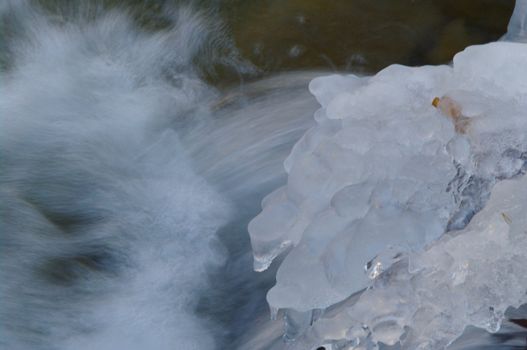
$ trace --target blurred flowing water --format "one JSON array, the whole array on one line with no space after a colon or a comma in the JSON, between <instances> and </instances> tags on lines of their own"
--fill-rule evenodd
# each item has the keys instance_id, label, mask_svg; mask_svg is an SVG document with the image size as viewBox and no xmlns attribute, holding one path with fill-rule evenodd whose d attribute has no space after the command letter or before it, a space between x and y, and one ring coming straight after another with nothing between
<instances>
[{"instance_id":1,"label":"blurred flowing water","mask_svg":"<svg viewBox=\"0 0 527 350\"><path fill-rule=\"evenodd\" d=\"M2 281L0 307L1 349L189 349L268 348L280 341L281 323L269 322L265 294L274 282L276 266L261 274L254 273L246 223L259 212L262 197L286 181L282 163L293 145L310 126L318 105L306 88L310 80L329 71L375 72L392 63L411 65L449 63L454 53L469 45L496 40L505 33L514 1L348 0L329 2L320 0L214 1L123 0L77 1L55 0L1 0L0 9L2 15L0 113L2 118L0 187L2 228L0 265Z\"/></svg>"}]
</instances>

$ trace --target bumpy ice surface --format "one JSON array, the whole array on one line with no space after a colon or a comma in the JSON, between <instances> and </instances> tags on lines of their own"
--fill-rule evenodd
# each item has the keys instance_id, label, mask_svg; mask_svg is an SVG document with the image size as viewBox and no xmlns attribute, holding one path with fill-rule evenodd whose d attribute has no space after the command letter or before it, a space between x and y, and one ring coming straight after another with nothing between
<instances>
[{"instance_id":1,"label":"bumpy ice surface","mask_svg":"<svg viewBox=\"0 0 527 350\"><path fill-rule=\"evenodd\" d=\"M442 349L461 334L466 325L473 325L494 333L499 329L506 309L510 306L517 307L526 302L527 270L527 221L525 214L527 207L527 176L517 179L505 180L495 185L490 199L484 209L476 215L467 227L454 235L445 235L430 248L422 252L400 257L392 267L375 279L371 287L364 292L356 303L333 316L321 319L293 345L293 349L304 349L325 342L328 348L341 348L364 349L373 348L379 341L390 346L401 340L404 349Z\"/></svg>"},{"instance_id":2,"label":"bumpy ice surface","mask_svg":"<svg viewBox=\"0 0 527 350\"><path fill-rule=\"evenodd\" d=\"M375 317L378 313L403 314L404 321L394 320L397 325L428 327L430 322L416 319L422 307L448 310L430 329L429 340L443 344L458 334L466 324L487 323L489 306L493 308L493 314L518 301L517 289L527 284L517 279L515 254L526 256L525 250L507 249L520 246L527 237L509 230L509 215L499 220L489 212L467 228L467 234L451 240L443 239L425 253L416 253L448 231L461 230L486 203L493 185L499 180L524 174L527 155L527 97L527 44L500 42L470 47L455 56L453 66L422 67L414 68L392 65L372 77L343 76L337 75L314 79L309 88L322 106L315 114L316 124L295 146L285 165L288 175L288 183L264 199L262 212L249 225L256 270L264 270L281 253L290 249L277 274L277 283L267 296L272 309L286 309L302 312L326 308L367 287L396 261L394 280L387 288L365 294L356 307L369 309L369 317ZM434 96L448 96L458 104L469 123L466 133L456 133L452 120L430 104ZM432 294L390 305L393 310L363 300L376 297L379 303L400 294L415 293L418 286ZM399 260L410 251L409 265L416 266L418 261L431 269L414 276ZM451 303L452 283L462 293L473 298L475 305ZM525 193L518 191L517 206L524 206ZM401 332L396 331L390 341L400 338ZM511 205L501 197L499 206ZM354 323L349 320L341 324L351 327ZM448 327L440 327L441 322L451 323ZM439 281L430 275L436 270ZM499 261L501 267L489 269ZM450 317L456 321L445 321L442 317ZM488 241L487 235L499 237ZM489 281L491 271L497 271ZM494 298L495 293L507 293Z\"/></svg>"}]
</instances>

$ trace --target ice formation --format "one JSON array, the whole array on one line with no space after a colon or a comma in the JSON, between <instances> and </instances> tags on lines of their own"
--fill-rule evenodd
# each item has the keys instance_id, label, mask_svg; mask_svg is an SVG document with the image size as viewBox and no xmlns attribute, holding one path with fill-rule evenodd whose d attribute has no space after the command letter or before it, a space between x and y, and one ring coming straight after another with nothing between
<instances>
[{"instance_id":1,"label":"ice formation","mask_svg":"<svg viewBox=\"0 0 527 350\"><path fill-rule=\"evenodd\" d=\"M288 309L286 337L295 338L313 321L313 310L323 310L372 285L356 305L341 312L337 318L338 327L326 328L324 334L340 340L367 339L372 344L397 342L402 335L410 348L437 349L456 338L467 324L484 326L495 317L497 324L489 329L499 328L499 317L506 306L526 302L521 262L525 263L525 239L520 213L525 211L525 191L520 189L525 180L500 185L491 203L457 238L437 240L444 232L461 230L484 205L494 184L500 180L525 173L527 154L527 68L527 44L498 42L468 48L456 55L452 66L407 67L392 65L372 77L334 75L313 80L309 88L322 106L315 114L316 126L308 131L296 145L285 163L288 183L264 199L262 212L249 225L256 270L263 270L282 252L289 250L277 273L276 284L267 295L271 310ZM435 96L451 102L460 109L454 119L446 109L431 106ZM326 327L321 323L315 323L312 332ZM456 126L456 119L463 121L463 128ZM420 254L427 245L435 241L431 248ZM518 195L509 199L503 197L511 193Z\"/></svg>"},{"instance_id":2,"label":"ice formation","mask_svg":"<svg viewBox=\"0 0 527 350\"><path fill-rule=\"evenodd\" d=\"M292 349L308 349L312 346L325 344L327 349L336 348L366 349L379 341L391 346L401 340L404 349L442 349L461 334L466 325L474 325L493 333L499 330L506 309L510 306L518 307L527 301L527 220L525 213L527 206L527 176L515 179L502 181L495 186L485 208L477 214L465 229L452 235L446 235L424 252L401 256L393 266L375 279L371 287L364 292L355 304L331 317L320 319L309 332L296 341Z\"/></svg>"},{"instance_id":3,"label":"ice formation","mask_svg":"<svg viewBox=\"0 0 527 350\"><path fill-rule=\"evenodd\" d=\"M527 0L517 0L515 8L513 14L509 23L507 33L504 37L505 40L519 42L527 42Z\"/></svg>"}]
</instances>

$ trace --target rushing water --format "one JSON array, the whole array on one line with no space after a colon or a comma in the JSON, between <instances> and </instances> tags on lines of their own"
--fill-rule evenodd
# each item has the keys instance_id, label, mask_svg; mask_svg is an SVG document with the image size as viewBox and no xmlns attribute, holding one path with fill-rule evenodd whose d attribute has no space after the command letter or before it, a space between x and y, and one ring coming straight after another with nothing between
<instances>
[{"instance_id":1,"label":"rushing water","mask_svg":"<svg viewBox=\"0 0 527 350\"><path fill-rule=\"evenodd\" d=\"M280 323L269 322L265 294L274 281L275 267L262 274L254 273L246 223L259 211L261 198L286 180L282 164L292 146L311 125L317 103L307 90L308 82L323 71L339 69L371 72L392 63L418 64L448 62L454 52L470 44L494 40L504 33L513 3L484 1L487 11L480 11L481 1L337 1L331 5L324 1L195 1L103 1L88 2L3 0L0 4L2 18L0 112L2 123L0 139L2 169L0 174L1 252L0 348L5 349L155 349L268 348L281 337Z\"/></svg>"}]
</instances>

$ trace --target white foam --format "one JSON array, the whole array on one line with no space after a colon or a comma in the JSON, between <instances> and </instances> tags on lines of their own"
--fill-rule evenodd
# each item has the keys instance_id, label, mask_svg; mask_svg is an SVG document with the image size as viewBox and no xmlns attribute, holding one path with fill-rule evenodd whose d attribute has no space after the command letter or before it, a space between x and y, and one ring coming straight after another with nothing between
<instances>
[{"instance_id":1,"label":"white foam","mask_svg":"<svg viewBox=\"0 0 527 350\"><path fill-rule=\"evenodd\" d=\"M172 28L154 33L140 32L124 15L109 13L92 21L52 24L36 13L28 13L29 20L21 37L16 39L10 48L15 55L9 71L3 72L0 97L2 168L0 183L2 209L2 277L0 317L2 328L1 347L11 349L210 349L214 347L215 326L196 314L201 291L209 289L207 281L211 266L222 263L224 258L214 233L230 218L230 205L192 170L178 136L170 127L212 93L198 78L190 67L193 56L205 40L204 21L183 9L180 18Z\"/></svg>"}]
</instances>

